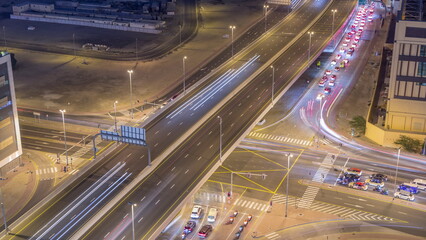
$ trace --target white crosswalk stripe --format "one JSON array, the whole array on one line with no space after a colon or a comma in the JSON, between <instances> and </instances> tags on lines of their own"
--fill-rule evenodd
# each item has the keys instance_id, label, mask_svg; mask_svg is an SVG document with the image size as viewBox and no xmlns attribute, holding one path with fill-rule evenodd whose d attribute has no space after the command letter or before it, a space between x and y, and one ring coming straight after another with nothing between
<instances>
[{"instance_id":1,"label":"white crosswalk stripe","mask_svg":"<svg viewBox=\"0 0 426 240\"><path fill-rule=\"evenodd\" d=\"M280 235L278 233L274 232L270 233L265 235L267 239L275 240L280 238Z\"/></svg>"},{"instance_id":2,"label":"white crosswalk stripe","mask_svg":"<svg viewBox=\"0 0 426 240\"><path fill-rule=\"evenodd\" d=\"M298 139L287 137L276 135L262 133L254 132L250 132L248 135L248 136L258 138L266 139L275 141L286 142L294 144L306 146L310 146L312 145L311 141L303 139Z\"/></svg>"}]
</instances>

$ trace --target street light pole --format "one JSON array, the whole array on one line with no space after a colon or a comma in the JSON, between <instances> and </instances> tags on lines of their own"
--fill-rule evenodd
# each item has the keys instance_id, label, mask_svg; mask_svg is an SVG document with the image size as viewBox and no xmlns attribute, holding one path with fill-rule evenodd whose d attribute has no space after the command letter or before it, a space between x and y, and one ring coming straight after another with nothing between
<instances>
[{"instance_id":1,"label":"street light pole","mask_svg":"<svg viewBox=\"0 0 426 240\"><path fill-rule=\"evenodd\" d=\"M68 166L68 153L67 148L66 135L66 131L65 124L64 113L66 112L65 108L64 110L58 110L61 112L62 116L63 123L64 139L64 145L66 156L66 166Z\"/></svg>"},{"instance_id":2,"label":"street light pole","mask_svg":"<svg viewBox=\"0 0 426 240\"><path fill-rule=\"evenodd\" d=\"M272 70L272 91L271 98L271 102L273 105L274 97L274 83L275 85L274 80L274 74L275 70L274 66L270 65L272 66L270 66Z\"/></svg>"},{"instance_id":3,"label":"street light pole","mask_svg":"<svg viewBox=\"0 0 426 240\"><path fill-rule=\"evenodd\" d=\"M288 173L287 171L286 190L286 200L285 217L289 216L288 215L288 193L289 185L290 169L290 158L294 156L292 154L288 154L286 155L287 157L288 165L287 169Z\"/></svg>"},{"instance_id":4,"label":"street light pole","mask_svg":"<svg viewBox=\"0 0 426 240\"><path fill-rule=\"evenodd\" d=\"M186 92L186 82L185 84L186 79L186 75L185 62L187 58L187 56L184 56L182 60L183 62L183 93L185 96Z\"/></svg>"},{"instance_id":5,"label":"street light pole","mask_svg":"<svg viewBox=\"0 0 426 240\"><path fill-rule=\"evenodd\" d=\"M265 12L264 10L264 15L265 29L265 33L267 29L267 13L269 6L270 5L265 4L264 7Z\"/></svg>"},{"instance_id":6,"label":"street light pole","mask_svg":"<svg viewBox=\"0 0 426 240\"><path fill-rule=\"evenodd\" d=\"M134 218L134 207L138 205L131 202L127 203L131 205L132 224L132 239L135 240L135 233Z\"/></svg>"},{"instance_id":7,"label":"street light pole","mask_svg":"<svg viewBox=\"0 0 426 240\"><path fill-rule=\"evenodd\" d=\"M338 10L334 9L330 11L332 11L332 18L333 16L332 21L332 35L334 32L334 28L335 14L337 11Z\"/></svg>"},{"instance_id":8,"label":"street light pole","mask_svg":"<svg viewBox=\"0 0 426 240\"><path fill-rule=\"evenodd\" d=\"M231 32L231 55L233 59L234 55L234 48L233 46L234 42L234 29L237 27L233 25L230 26Z\"/></svg>"},{"instance_id":9,"label":"street light pole","mask_svg":"<svg viewBox=\"0 0 426 240\"><path fill-rule=\"evenodd\" d=\"M397 184L396 184L398 172L399 164L400 154L401 148L398 148L397 159L397 163L395 175L394 186L395 184L395 193L397 189Z\"/></svg>"},{"instance_id":10,"label":"street light pole","mask_svg":"<svg viewBox=\"0 0 426 240\"><path fill-rule=\"evenodd\" d=\"M222 163L222 117L218 116L217 117L219 120L220 132L219 141L220 139L220 144L219 148L220 152L220 156L219 160L221 165Z\"/></svg>"},{"instance_id":11,"label":"street light pole","mask_svg":"<svg viewBox=\"0 0 426 240\"><path fill-rule=\"evenodd\" d=\"M132 88L132 76L133 70L128 70L127 72L129 73L130 87L130 108L131 106L130 113L132 120L133 118L133 103Z\"/></svg>"},{"instance_id":12,"label":"street light pole","mask_svg":"<svg viewBox=\"0 0 426 240\"><path fill-rule=\"evenodd\" d=\"M117 117L116 119L117 115L116 105L118 102L119 101L115 101L114 104L114 109L115 115L114 113L114 118L115 132L119 131L117 129Z\"/></svg>"},{"instance_id":13,"label":"street light pole","mask_svg":"<svg viewBox=\"0 0 426 240\"><path fill-rule=\"evenodd\" d=\"M309 36L309 40L308 55L308 62L310 60L311 50L311 41L312 35L315 33L313 32L308 32Z\"/></svg>"},{"instance_id":14,"label":"street light pole","mask_svg":"<svg viewBox=\"0 0 426 240\"><path fill-rule=\"evenodd\" d=\"M75 33L73 33L73 47L74 59L76 56L75 42Z\"/></svg>"}]
</instances>

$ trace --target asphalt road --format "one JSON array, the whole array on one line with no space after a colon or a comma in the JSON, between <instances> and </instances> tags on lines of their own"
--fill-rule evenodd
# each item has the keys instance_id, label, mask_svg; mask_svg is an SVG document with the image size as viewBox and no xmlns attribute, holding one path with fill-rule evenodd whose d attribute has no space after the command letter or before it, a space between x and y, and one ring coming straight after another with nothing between
<instances>
[{"instance_id":1,"label":"asphalt road","mask_svg":"<svg viewBox=\"0 0 426 240\"><path fill-rule=\"evenodd\" d=\"M89 177L81 182L77 182L67 191L62 195L58 196L50 202L46 203L47 209L43 208L37 213L33 219L29 219L12 230L12 236L47 236L64 237L54 234L59 232L57 228L48 226L42 227L52 219L59 214L63 214L62 210L66 210L67 214L58 220L57 224L60 226L60 221L65 221L64 226L72 220L82 222L86 221L90 215L82 215L81 218L76 218L79 212L83 211L90 213L84 206L89 206L92 199L86 199L80 203L81 207L77 208L67 208L68 204L74 201L79 194L85 192L95 182L102 178L108 170L113 168L117 164L122 161L127 161L127 166L120 169L112 175L112 179L119 179L124 176L127 180L118 182L118 186L108 193L108 197L112 197L129 182L146 166L147 159L147 155L144 149L141 151L139 147L131 146L127 147L121 146L111 157L107 157L105 161L98 164L94 171L94 173L83 177ZM158 119L163 119L164 124L159 124L155 120L147 127L149 143L151 146L153 159L167 147L171 145L184 132L197 120L194 115L189 120L183 115L176 117L172 120L165 118L173 109L168 109L168 111L162 114ZM96 195L106 191L107 183L100 185L92 194ZM92 212L105 204L106 199L100 199ZM164 125L169 125L171 130L165 135L157 134L161 131L164 132ZM238 76L240 81L246 78L248 73L242 72L242 76ZM67 235L80 225L78 224L71 226ZM214 75L212 80L223 74L220 71ZM203 116L204 112L197 112L198 117ZM243 63L231 63L237 66ZM195 94L196 90L187 96L189 98L191 94ZM47 232L41 232L40 229L47 230ZM223 88L229 92L230 88ZM219 96L217 100L222 99ZM225 94L224 92L219 94Z\"/></svg>"},{"instance_id":2,"label":"asphalt road","mask_svg":"<svg viewBox=\"0 0 426 240\"><path fill-rule=\"evenodd\" d=\"M136 235L146 239L154 230L187 193L199 180L217 159L218 153L218 124L217 115L222 116L224 124L223 138L224 142L224 149L228 148L254 120L270 99L270 82L264 79L272 79L269 68L256 77L253 81L206 122L177 149L166 160L156 171L134 189L134 191L109 213L106 219L99 223L93 231L84 238L89 239L104 237L113 239L131 235L130 220L128 216L129 208L127 201L139 203L135 211L135 218L137 222ZM300 39L274 63L277 73L276 84L277 88L284 86L294 75L285 75L289 71L293 73L300 71L303 64L307 59L307 54L300 54L301 49L306 49L306 37ZM312 30L320 35L313 41L312 54L325 46L327 38L331 33L330 28L324 27L324 23L331 19L332 14L325 13L325 19L318 20L319 24L314 26ZM260 45L256 52L261 54L260 60L267 59L283 47L278 43L286 38L281 35L270 34L268 38L268 45ZM339 1L339 9L344 9L337 18L341 21L347 16L353 2ZM315 4L322 4L317 1L309 7L307 12L311 14L317 10ZM309 18L305 15L292 18L300 23ZM284 32L291 33L292 29L288 29L287 24ZM293 33L300 29L296 26ZM175 178L173 182L169 178L173 176ZM287 64L290 59L293 64ZM148 217L149 221L142 221Z\"/></svg>"}]
</instances>

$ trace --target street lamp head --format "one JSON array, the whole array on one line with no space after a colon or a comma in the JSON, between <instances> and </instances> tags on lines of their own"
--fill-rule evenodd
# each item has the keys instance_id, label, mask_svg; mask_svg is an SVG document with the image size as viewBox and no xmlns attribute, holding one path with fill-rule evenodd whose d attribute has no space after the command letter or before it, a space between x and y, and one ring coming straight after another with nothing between
<instances>
[{"instance_id":1,"label":"street lamp head","mask_svg":"<svg viewBox=\"0 0 426 240\"><path fill-rule=\"evenodd\" d=\"M58 110L62 113L65 113L66 112L65 108L64 110Z\"/></svg>"},{"instance_id":2,"label":"street lamp head","mask_svg":"<svg viewBox=\"0 0 426 240\"><path fill-rule=\"evenodd\" d=\"M118 103L117 99L114 103L114 104L118 104Z\"/></svg>"},{"instance_id":3,"label":"street lamp head","mask_svg":"<svg viewBox=\"0 0 426 240\"><path fill-rule=\"evenodd\" d=\"M265 4L264 7L265 8L267 9L269 6L270 5Z\"/></svg>"},{"instance_id":4,"label":"street lamp head","mask_svg":"<svg viewBox=\"0 0 426 240\"><path fill-rule=\"evenodd\" d=\"M338 12L337 11L337 9L330 10L334 13Z\"/></svg>"},{"instance_id":5,"label":"street lamp head","mask_svg":"<svg viewBox=\"0 0 426 240\"><path fill-rule=\"evenodd\" d=\"M133 73L133 70L127 70L128 73L131 74Z\"/></svg>"},{"instance_id":6,"label":"street lamp head","mask_svg":"<svg viewBox=\"0 0 426 240\"><path fill-rule=\"evenodd\" d=\"M233 25L232 25L228 27L233 30L237 27Z\"/></svg>"},{"instance_id":7,"label":"street lamp head","mask_svg":"<svg viewBox=\"0 0 426 240\"><path fill-rule=\"evenodd\" d=\"M315 32L308 32L308 34L312 36L314 33Z\"/></svg>"},{"instance_id":8,"label":"street lamp head","mask_svg":"<svg viewBox=\"0 0 426 240\"><path fill-rule=\"evenodd\" d=\"M293 154L287 153L286 156L292 158L293 156Z\"/></svg>"},{"instance_id":9,"label":"street lamp head","mask_svg":"<svg viewBox=\"0 0 426 240\"><path fill-rule=\"evenodd\" d=\"M271 64L270 68L274 69L274 66L272 65Z\"/></svg>"},{"instance_id":10,"label":"street lamp head","mask_svg":"<svg viewBox=\"0 0 426 240\"><path fill-rule=\"evenodd\" d=\"M187 56L184 56L183 59L186 60L187 58Z\"/></svg>"}]
</instances>

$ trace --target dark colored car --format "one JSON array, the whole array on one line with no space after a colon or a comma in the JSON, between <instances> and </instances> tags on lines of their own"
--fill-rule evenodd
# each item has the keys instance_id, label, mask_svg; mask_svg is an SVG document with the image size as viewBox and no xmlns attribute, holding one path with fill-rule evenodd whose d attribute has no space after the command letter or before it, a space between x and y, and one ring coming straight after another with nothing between
<instances>
[{"instance_id":1,"label":"dark colored car","mask_svg":"<svg viewBox=\"0 0 426 240\"><path fill-rule=\"evenodd\" d=\"M370 178L380 178L384 181L387 181L388 179L386 175L379 173L375 174L372 174Z\"/></svg>"},{"instance_id":2,"label":"dark colored car","mask_svg":"<svg viewBox=\"0 0 426 240\"><path fill-rule=\"evenodd\" d=\"M360 181L360 176L353 174L344 174L343 176L338 179L337 183L344 185L346 185L350 183L351 182L356 182Z\"/></svg>"},{"instance_id":3,"label":"dark colored car","mask_svg":"<svg viewBox=\"0 0 426 240\"><path fill-rule=\"evenodd\" d=\"M200 230L198 234L199 236L204 238L208 236L212 230L212 225L204 225Z\"/></svg>"},{"instance_id":4,"label":"dark colored car","mask_svg":"<svg viewBox=\"0 0 426 240\"><path fill-rule=\"evenodd\" d=\"M194 221L188 221L184 228L184 231L188 232L189 233L190 233L194 230L196 226L196 222Z\"/></svg>"}]
</instances>

